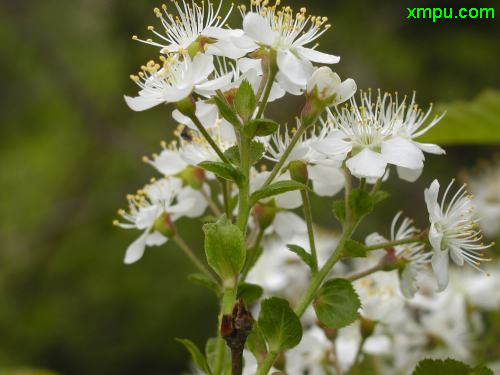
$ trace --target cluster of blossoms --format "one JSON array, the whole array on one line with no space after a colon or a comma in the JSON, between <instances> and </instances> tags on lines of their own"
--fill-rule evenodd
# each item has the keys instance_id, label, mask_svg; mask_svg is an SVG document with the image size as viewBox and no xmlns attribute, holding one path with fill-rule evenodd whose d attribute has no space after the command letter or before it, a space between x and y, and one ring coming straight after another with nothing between
<instances>
[{"instance_id":1,"label":"cluster of blossoms","mask_svg":"<svg viewBox=\"0 0 500 375\"><path fill-rule=\"evenodd\" d=\"M155 39L132 38L156 48L159 58L146 63L132 79L140 88L137 96L125 96L126 104L136 112L167 103L177 125L170 143L162 142L162 151L143 160L162 175L128 198L129 211L120 210L117 226L142 232L126 251L125 263L137 262L147 248L173 240L201 272L194 278L215 290L221 301L218 337L208 343L206 357L191 343L186 343L199 370L210 375L225 372L225 340L232 353L232 374L266 374L273 368L293 374L342 373L371 355L381 356L382 374L410 370L422 357L437 355L468 359L470 351L465 330L465 298L476 298L469 288L466 293L444 288L457 277L449 268L449 258L458 266L469 265L478 270L485 250L493 245L483 245L472 198L463 186L454 190L451 182L439 200L439 183L436 179L423 194L430 221L428 229L418 230L410 219L396 215L387 238L375 232L362 243L351 238L360 221L387 195L380 189L394 164L400 179L414 183L423 171L425 154L443 155L446 151L434 144L418 142L418 138L438 123L441 117L430 118L432 107L424 112L412 98L367 90L356 96L357 87L353 79L343 80L329 68L341 58L317 50L317 39L329 29L328 18L308 15L305 8L298 10L265 0L252 0L250 6L237 6L243 22L240 30L226 25L233 7L223 13L223 4L176 2L153 9L162 29L148 26ZM342 227L342 234L332 234L313 225L310 196L338 197L342 191L344 199L334 200L334 213ZM204 219L206 265L176 231L175 221L181 217ZM303 96L305 104L294 120L294 129L265 117L267 105L288 95ZM490 303L499 279L495 272L485 293ZM478 283L476 275L467 275L471 283ZM276 319L283 319L288 323L276 327ZM284 360L275 361L281 352ZM296 212L302 207L303 217Z\"/></svg>"}]
</instances>

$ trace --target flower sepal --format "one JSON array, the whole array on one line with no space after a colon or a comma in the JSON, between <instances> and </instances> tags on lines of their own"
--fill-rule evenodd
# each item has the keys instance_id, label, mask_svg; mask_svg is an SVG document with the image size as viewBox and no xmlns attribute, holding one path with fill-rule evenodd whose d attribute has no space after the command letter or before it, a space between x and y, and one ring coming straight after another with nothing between
<instances>
[{"instance_id":1,"label":"flower sepal","mask_svg":"<svg viewBox=\"0 0 500 375\"><path fill-rule=\"evenodd\" d=\"M153 229L168 238L172 238L176 235L176 230L174 225L169 214L165 211L163 214L156 219L153 225Z\"/></svg>"},{"instance_id":2,"label":"flower sepal","mask_svg":"<svg viewBox=\"0 0 500 375\"><path fill-rule=\"evenodd\" d=\"M206 179L205 171L201 168L194 166L189 165L178 174L178 177L182 180L184 185L187 185L197 190L201 188Z\"/></svg>"}]
</instances>

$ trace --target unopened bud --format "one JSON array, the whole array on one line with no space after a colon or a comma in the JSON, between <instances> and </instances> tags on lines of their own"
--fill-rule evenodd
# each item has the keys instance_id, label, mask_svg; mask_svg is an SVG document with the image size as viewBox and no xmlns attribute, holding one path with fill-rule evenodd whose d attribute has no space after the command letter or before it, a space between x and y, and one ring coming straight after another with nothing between
<instances>
[{"instance_id":1,"label":"unopened bud","mask_svg":"<svg viewBox=\"0 0 500 375\"><path fill-rule=\"evenodd\" d=\"M194 166L188 166L178 174L178 175L182 180L185 185L189 185L194 189L200 189L203 185L206 178L204 170L198 167Z\"/></svg>"},{"instance_id":2,"label":"unopened bud","mask_svg":"<svg viewBox=\"0 0 500 375\"><path fill-rule=\"evenodd\" d=\"M263 230L270 226L274 220L275 216L277 212L277 208L274 202L275 201L271 201L267 203L258 202L254 207L252 212L254 217L258 224L261 230Z\"/></svg>"},{"instance_id":3,"label":"unopened bud","mask_svg":"<svg viewBox=\"0 0 500 375\"><path fill-rule=\"evenodd\" d=\"M387 248L389 249L385 249L386 253L382 259L381 258L380 263L383 267L382 270L385 271L390 271L395 269L398 268L398 258L396 254L396 252L394 248Z\"/></svg>"},{"instance_id":4,"label":"unopened bud","mask_svg":"<svg viewBox=\"0 0 500 375\"><path fill-rule=\"evenodd\" d=\"M293 160L295 161L290 162L288 166L288 170L289 170L291 178L294 180L303 184L307 184L309 177L308 178L308 173L307 164L302 161L298 160Z\"/></svg>"},{"instance_id":5,"label":"unopened bud","mask_svg":"<svg viewBox=\"0 0 500 375\"><path fill-rule=\"evenodd\" d=\"M360 320L360 331L362 338L366 339L372 335L375 329L375 327L377 323L374 321L362 318Z\"/></svg>"},{"instance_id":6,"label":"unopened bud","mask_svg":"<svg viewBox=\"0 0 500 375\"><path fill-rule=\"evenodd\" d=\"M159 217L158 217L154 223L153 228L165 236L169 238L171 238L175 235L176 231L175 232L175 227L172 222L170 216L167 212L165 212Z\"/></svg>"}]
</instances>

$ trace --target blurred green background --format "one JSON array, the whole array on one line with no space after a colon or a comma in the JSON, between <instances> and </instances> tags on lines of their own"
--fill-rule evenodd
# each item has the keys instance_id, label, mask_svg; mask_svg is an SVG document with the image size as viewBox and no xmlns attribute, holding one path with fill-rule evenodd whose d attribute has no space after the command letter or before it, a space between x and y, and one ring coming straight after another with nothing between
<instances>
[{"instance_id":1,"label":"blurred green background","mask_svg":"<svg viewBox=\"0 0 500 375\"><path fill-rule=\"evenodd\" d=\"M160 140L170 138L174 125L167 108L161 106L141 114L128 110L121 95L137 92L128 75L147 59L156 57L156 49L130 41L131 34L147 35L146 26L156 21L151 9L160 4L156 1L108 0L1 0L0 9L1 128L0 137L0 369L25 366L45 368L64 374L176 374L186 369L187 353L173 338L188 337L200 344L214 333L218 302L201 287L190 284L185 277L193 268L174 246L148 249L144 259L130 267L121 263L125 249L137 233L119 230L111 225L118 208L126 206L124 195L142 186L155 172L140 162L141 156L158 151ZM342 77L354 77L361 89L371 87L411 94L416 88L418 103L470 101L486 89L500 91L500 8L498 1L481 1L481 6L498 8L495 20L408 20L406 6L460 6L458 2L400 1L288 1L287 4L329 17L334 27L321 40L321 49L341 55L342 61L335 67ZM498 145L461 145L447 146L448 157L428 156L425 173L416 184L392 181L388 185L397 186L395 197L385 204L380 214L383 220L369 222L371 229L385 231L389 220L400 206L421 223L425 223L422 190L436 176L444 181L498 151ZM314 211L323 227L335 227L329 207L316 200ZM201 232L199 224L183 222L179 225L200 252ZM303 102L296 97L287 104L271 108L277 118L290 120L288 109ZM472 138L484 114L475 110L478 120L467 121ZM488 130L492 140L500 136L499 117L489 116L498 127ZM500 110L498 98L489 108Z\"/></svg>"}]
</instances>

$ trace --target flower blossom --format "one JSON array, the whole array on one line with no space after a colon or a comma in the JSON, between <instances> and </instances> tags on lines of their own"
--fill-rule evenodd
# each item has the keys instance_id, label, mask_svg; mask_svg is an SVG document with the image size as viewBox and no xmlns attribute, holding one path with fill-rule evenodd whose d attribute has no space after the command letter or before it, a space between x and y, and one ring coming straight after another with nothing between
<instances>
[{"instance_id":1,"label":"flower blossom","mask_svg":"<svg viewBox=\"0 0 500 375\"><path fill-rule=\"evenodd\" d=\"M440 147L432 144L423 144L413 140L423 134L439 121L440 117L433 120L426 126L422 126L430 114L430 110L424 113L414 104L414 97L408 106L405 98L400 103L397 96L379 93L375 102L373 102L371 92L365 92L360 95L361 104L359 106L355 98L351 98L351 106L336 110L335 115L330 112L327 121L331 126L331 133L315 146L317 150L334 159L346 161L346 165L355 177L375 180L384 176L388 164L396 165L400 178L409 181L414 181L421 173L425 157L423 151L438 154L445 153Z\"/></svg>"},{"instance_id":2,"label":"flower blossom","mask_svg":"<svg viewBox=\"0 0 500 375\"><path fill-rule=\"evenodd\" d=\"M438 282L439 291L444 290L448 283L448 266L450 257L457 266L462 266L467 263L479 271L480 262L485 260L482 251L492 246L493 244L485 245L481 243L482 235L477 226L478 221L475 217L475 212L471 196L465 191L465 184L455 193L450 202L446 204L446 199L454 180L449 183L440 203L438 199L440 185L438 181L434 180L429 188L425 190L424 194L430 221L429 241L433 249L432 266Z\"/></svg>"},{"instance_id":3,"label":"flower blossom","mask_svg":"<svg viewBox=\"0 0 500 375\"><path fill-rule=\"evenodd\" d=\"M126 222L115 221L115 225L128 229L136 229L144 231L127 249L124 262L128 264L138 261L143 256L146 246L159 246L167 242L169 237L174 234L173 222L182 217L196 218L202 215L207 206L206 200L200 192L189 187L183 187L181 179L173 178L164 178L147 185L135 195L131 195L127 197L129 204L129 212L120 209L119 214Z\"/></svg>"}]
</instances>

